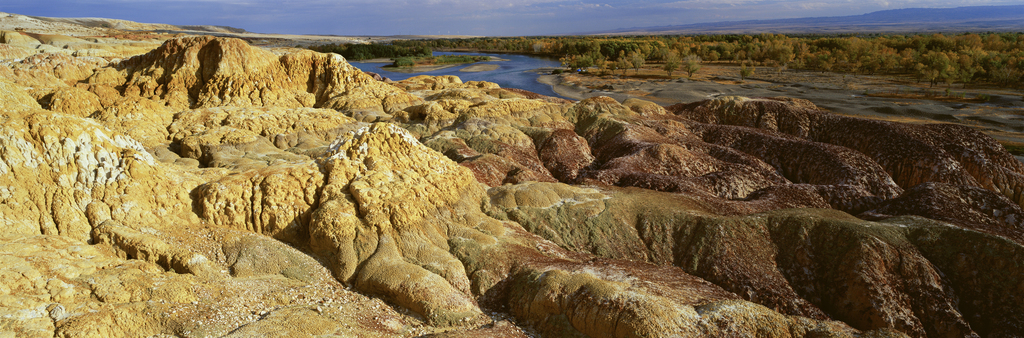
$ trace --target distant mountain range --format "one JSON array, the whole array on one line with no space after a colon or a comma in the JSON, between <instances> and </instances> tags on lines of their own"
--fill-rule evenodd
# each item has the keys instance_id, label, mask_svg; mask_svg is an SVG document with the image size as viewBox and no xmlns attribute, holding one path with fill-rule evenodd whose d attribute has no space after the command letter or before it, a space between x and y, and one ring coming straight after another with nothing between
<instances>
[{"instance_id":1,"label":"distant mountain range","mask_svg":"<svg viewBox=\"0 0 1024 338\"><path fill-rule=\"evenodd\" d=\"M587 33L593 35L710 34L754 33L885 33L948 32L1024 31L1024 4L1011 6L981 6L950 8L916 8L887 10L852 16L799 18L789 19L737 21L654 27L628 28L610 31Z\"/></svg>"}]
</instances>

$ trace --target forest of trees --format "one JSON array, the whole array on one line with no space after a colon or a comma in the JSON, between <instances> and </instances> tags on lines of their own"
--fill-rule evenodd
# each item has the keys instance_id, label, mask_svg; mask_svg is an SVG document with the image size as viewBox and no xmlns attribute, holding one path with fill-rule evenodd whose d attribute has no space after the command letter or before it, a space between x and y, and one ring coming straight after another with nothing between
<instances>
[{"instance_id":1,"label":"forest of trees","mask_svg":"<svg viewBox=\"0 0 1024 338\"><path fill-rule=\"evenodd\" d=\"M377 58L428 57L432 55L432 50L428 47L416 44L412 45L393 44L328 44L312 46L308 48L319 52L340 54L349 60L356 61Z\"/></svg>"},{"instance_id":2,"label":"forest of trees","mask_svg":"<svg viewBox=\"0 0 1024 338\"><path fill-rule=\"evenodd\" d=\"M639 69L645 63L666 63L692 55L704 62L730 62L755 66L862 74L884 74L905 75L935 85L939 84L968 86L980 82L1006 87L1020 87L1024 81L1024 33L899 35L791 36L767 33L756 35L646 36L626 37L576 36L414 40L394 41L390 48L414 51L463 49L482 51L542 54L560 58L567 67L576 68L598 67L603 70ZM667 72L682 69L676 65L666 67Z\"/></svg>"}]
</instances>

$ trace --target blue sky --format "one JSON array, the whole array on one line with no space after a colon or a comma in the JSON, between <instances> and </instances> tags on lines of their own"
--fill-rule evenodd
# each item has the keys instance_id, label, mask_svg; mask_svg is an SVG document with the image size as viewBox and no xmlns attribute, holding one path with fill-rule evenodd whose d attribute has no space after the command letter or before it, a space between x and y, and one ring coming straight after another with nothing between
<instances>
[{"instance_id":1,"label":"blue sky","mask_svg":"<svg viewBox=\"0 0 1024 338\"><path fill-rule=\"evenodd\" d=\"M351 1L305 0L98 0L76 1L45 0L14 0L0 6L0 11L25 15L59 17L103 17L150 23L163 23L181 25L225 25L262 33L361 35L446 34L504 36L579 33L625 28L676 25L707 22L829 16L857 15L880 10L906 8L944 8L970 6L1021 4L1023 0L923 1L911 0L800 0L794 1L772 0L656 0L634 1L610 0L517 0L495 1L453 0L355 0Z\"/></svg>"}]
</instances>

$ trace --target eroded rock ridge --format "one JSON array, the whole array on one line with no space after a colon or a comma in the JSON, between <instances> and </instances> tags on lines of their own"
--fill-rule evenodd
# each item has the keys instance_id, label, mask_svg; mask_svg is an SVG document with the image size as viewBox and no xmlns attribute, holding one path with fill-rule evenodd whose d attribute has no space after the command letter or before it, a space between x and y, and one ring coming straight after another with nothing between
<instances>
[{"instance_id":1,"label":"eroded rock ridge","mask_svg":"<svg viewBox=\"0 0 1024 338\"><path fill-rule=\"evenodd\" d=\"M833 115L806 101L783 98L720 97L666 108L636 98L620 102L603 96L575 102L453 77L420 76L397 82L373 78L335 54L259 49L241 40L203 36L172 39L143 55L117 61L64 54L39 55L0 66L0 263L0 330L27 337L152 336L338 336L660 337L699 336L818 337L942 337L1019 336L1024 329L1023 165L985 134L957 125L909 125ZM2 36L5 44L27 43L16 35Z\"/></svg>"}]
</instances>

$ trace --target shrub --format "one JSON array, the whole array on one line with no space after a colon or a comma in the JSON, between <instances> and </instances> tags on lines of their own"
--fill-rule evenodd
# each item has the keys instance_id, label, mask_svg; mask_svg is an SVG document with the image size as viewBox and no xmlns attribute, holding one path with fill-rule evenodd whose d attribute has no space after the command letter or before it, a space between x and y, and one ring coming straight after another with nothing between
<instances>
[{"instance_id":1,"label":"shrub","mask_svg":"<svg viewBox=\"0 0 1024 338\"><path fill-rule=\"evenodd\" d=\"M1020 156L1024 155L1024 146L1016 144L1003 144L1004 148L1011 154L1016 156Z\"/></svg>"},{"instance_id":2,"label":"shrub","mask_svg":"<svg viewBox=\"0 0 1024 338\"><path fill-rule=\"evenodd\" d=\"M412 58L406 57L395 59L394 66L399 67L409 67L414 66L414 62Z\"/></svg>"},{"instance_id":3,"label":"shrub","mask_svg":"<svg viewBox=\"0 0 1024 338\"><path fill-rule=\"evenodd\" d=\"M744 80L754 74L755 70L755 68L752 63L748 68L747 63L748 62L742 62L741 65L740 72L741 80Z\"/></svg>"}]
</instances>

